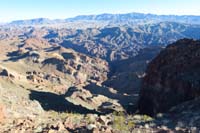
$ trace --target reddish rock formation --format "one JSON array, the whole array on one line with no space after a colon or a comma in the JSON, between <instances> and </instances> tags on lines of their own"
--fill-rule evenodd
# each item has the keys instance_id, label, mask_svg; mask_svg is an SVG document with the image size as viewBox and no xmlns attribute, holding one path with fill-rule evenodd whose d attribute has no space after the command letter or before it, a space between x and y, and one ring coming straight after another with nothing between
<instances>
[{"instance_id":1,"label":"reddish rock formation","mask_svg":"<svg viewBox=\"0 0 200 133\"><path fill-rule=\"evenodd\" d=\"M149 65L147 69L147 75L145 76L140 94L139 104L139 108L140 112L145 114L154 115L160 112L166 112L172 107L186 101L194 99L200 96L200 41L196 41L188 39L182 39L171 45L170 45L157 56Z\"/></svg>"}]
</instances>

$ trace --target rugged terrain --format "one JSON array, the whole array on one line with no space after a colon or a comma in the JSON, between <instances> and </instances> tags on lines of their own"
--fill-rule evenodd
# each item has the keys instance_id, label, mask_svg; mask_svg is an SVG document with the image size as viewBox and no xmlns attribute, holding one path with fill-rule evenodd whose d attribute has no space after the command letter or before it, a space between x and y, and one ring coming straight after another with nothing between
<instances>
[{"instance_id":1,"label":"rugged terrain","mask_svg":"<svg viewBox=\"0 0 200 133\"><path fill-rule=\"evenodd\" d=\"M178 40L176 43L170 45L157 56L149 65L146 72L146 76L144 78L141 90L139 104L139 108L140 112L144 114L148 114L154 116L159 113L165 113L170 112L171 118L173 115L174 119L179 118L179 121L183 127L191 126L195 126L199 127L200 125L199 121L200 121L199 105L200 101L199 100L200 92L199 88L200 84L199 73L199 69L200 61L199 63L200 45L200 41L196 41L188 39Z\"/></svg>"},{"instance_id":2,"label":"rugged terrain","mask_svg":"<svg viewBox=\"0 0 200 133\"><path fill-rule=\"evenodd\" d=\"M197 130L194 126L199 127L198 122L191 122L188 117L194 117L199 115L197 108L199 107L198 98L198 53L198 41L186 40L175 41L186 38L200 39L200 27L198 23L199 16L162 16L138 14L114 15L104 14L97 16L79 16L75 18L63 20L52 20L41 18L39 19L15 21L11 23L0 26L0 117L0 131L9 132L96 132L147 132L178 131L183 132ZM186 126L182 125L189 122L193 124ZM156 87L160 90L157 96ZM189 113L185 113L179 110L185 110ZM176 118L171 120L171 114ZM167 112L172 106L176 107ZM177 42L169 46L167 44ZM163 92L166 88L168 93ZM174 96L169 100L167 97ZM167 103L162 105L161 101ZM192 103L193 106L186 107ZM139 111L138 108L138 98L139 100ZM151 88L151 92L147 91ZM136 114L140 112L142 115ZM155 117L147 116L147 114ZM182 123L178 121L180 118Z\"/></svg>"}]
</instances>

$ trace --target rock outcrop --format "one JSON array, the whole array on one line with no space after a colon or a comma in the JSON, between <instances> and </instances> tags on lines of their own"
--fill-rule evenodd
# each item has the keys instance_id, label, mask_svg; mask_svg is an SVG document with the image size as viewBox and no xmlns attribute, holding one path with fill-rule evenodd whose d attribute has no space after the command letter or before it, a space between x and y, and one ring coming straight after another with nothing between
<instances>
[{"instance_id":1,"label":"rock outcrop","mask_svg":"<svg viewBox=\"0 0 200 133\"><path fill-rule=\"evenodd\" d=\"M189 39L182 39L173 44L170 45L157 56L149 65L147 69L147 74L143 81L141 92L140 91L139 108L140 112L145 114L154 115L160 112L166 112L172 107L182 103L196 98L200 96L200 56L200 41L196 41Z\"/></svg>"},{"instance_id":2,"label":"rock outcrop","mask_svg":"<svg viewBox=\"0 0 200 133\"><path fill-rule=\"evenodd\" d=\"M53 70L51 72L56 70L67 75L69 77L73 79L76 84L82 84L89 80L94 80L100 82L102 82L106 80L109 69L108 64L107 62L101 59L97 58L92 58L86 55L82 54L79 53L79 54L74 51L71 50L71 51L64 52L60 54L58 53L54 53L48 57L42 62L43 68L44 69L50 69L50 66Z\"/></svg>"}]
</instances>

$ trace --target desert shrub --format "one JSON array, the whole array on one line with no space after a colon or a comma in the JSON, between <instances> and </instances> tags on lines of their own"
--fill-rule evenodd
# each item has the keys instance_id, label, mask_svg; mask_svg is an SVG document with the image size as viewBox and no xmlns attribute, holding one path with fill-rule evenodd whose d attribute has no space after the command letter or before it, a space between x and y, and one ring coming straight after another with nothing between
<instances>
[{"instance_id":1,"label":"desert shrub","mask_svg":"<svg viewBox=\"0 0 200 133\"><path fill-rule=\"evenodd\" d=\"M154 120L151 118L153 117L151 117L147 115L143 115L143 121L146 122Z\"/></svg>"},{"instance_id":2,"label":"desert shrub","mask_svg":"<svg viewBox=\"0 0 200 133\"><path fill-rule=\"evenodd\" d=\"M128 116L122 112L114 112L113 115L113 128L122 132L130 132L133 128L135 125L136 124L132 121L127 119Z\"/></svg>"}]
</instances>

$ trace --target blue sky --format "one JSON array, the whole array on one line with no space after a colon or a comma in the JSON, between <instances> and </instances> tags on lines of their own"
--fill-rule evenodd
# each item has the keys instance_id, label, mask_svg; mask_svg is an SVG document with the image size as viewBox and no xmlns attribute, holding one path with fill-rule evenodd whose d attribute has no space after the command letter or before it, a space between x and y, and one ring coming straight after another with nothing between
<instances>
[{"instance_id":1,"label":"blue sky","mask_svg":"<svg viewBox=\"0 0 200 133\"><path fill-rule=\"evenodd\" d=\"M0 22L4 22L14 20L23 19L27 19L43 17L52 19L59 18L64 18L73 17L77 15L99 14L102 13L125 13L134 12L147 13L162 14L193 15L200 15L200 0L0 0Z\"/></svg>"}]
</instances>

